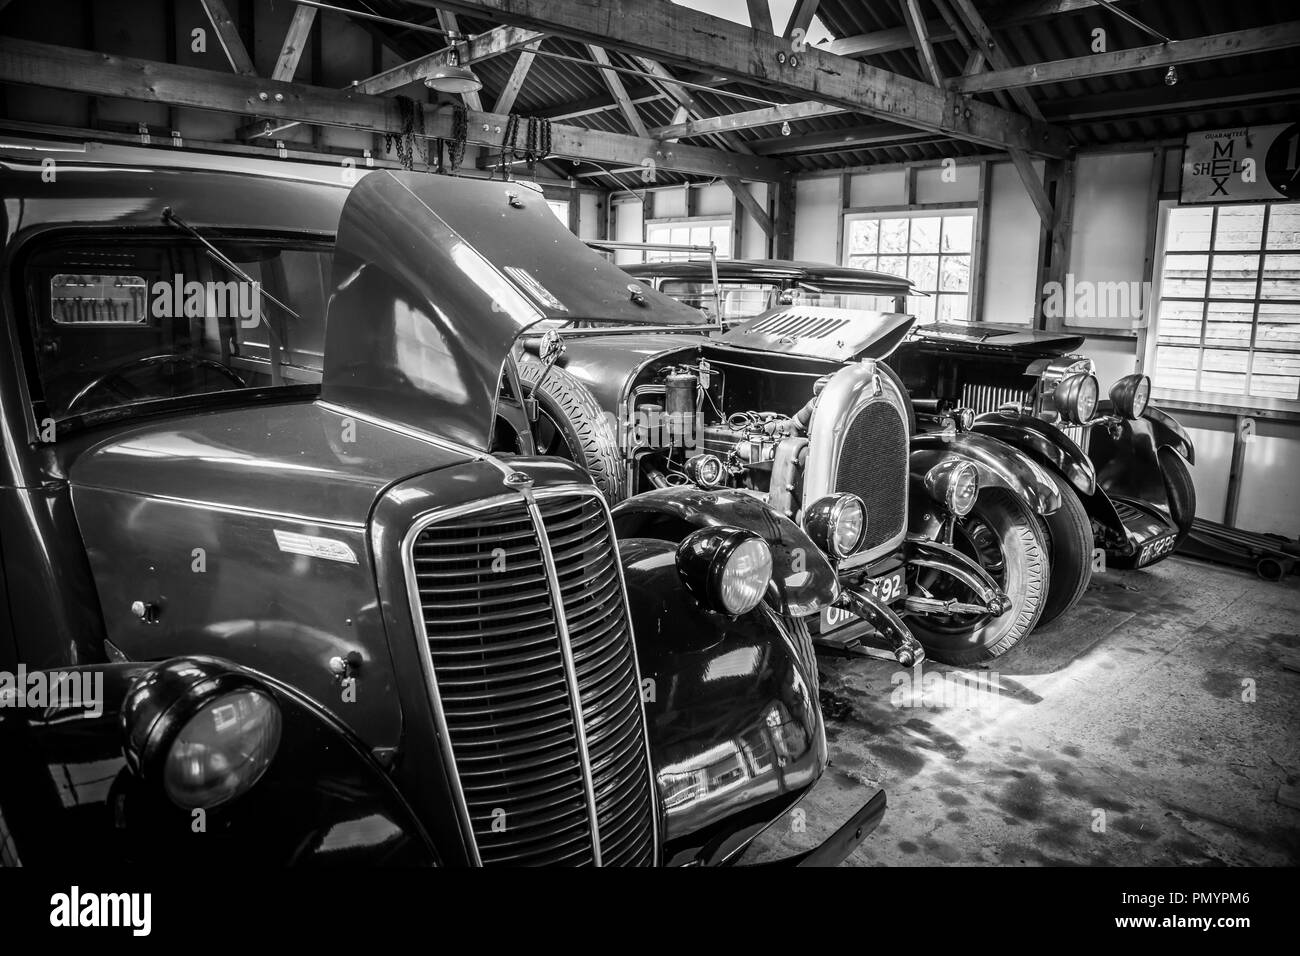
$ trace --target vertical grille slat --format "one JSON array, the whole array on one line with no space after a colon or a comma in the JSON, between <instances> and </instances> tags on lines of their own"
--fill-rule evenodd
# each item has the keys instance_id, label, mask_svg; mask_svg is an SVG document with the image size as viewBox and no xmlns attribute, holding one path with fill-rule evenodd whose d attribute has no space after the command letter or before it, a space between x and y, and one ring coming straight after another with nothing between
<instances>
[{"instance_id":1,"label":"vertical grille slat","mask_svg":"<svg viewBox=\"0 0 1300 956\"><path fill-rule=\"evenodd\" d=\"M467 828L483 865L591 865L651 865L655 858L655 789L650 775L639 681L616 549L606 510L593 490L539 495L532 504L522 498L433 521L421 529L410 546L408 571L416 616L424 623L433 683L467 815ZM549 542L549 556L541 551L541 540Z\"/></svg>"},{"instance_id":2,"label":"vertical grille slat","mask_svg":"<svg viewBox=\"0 0 1300 956\"><path fill-rule=\"evenodd\" d=\"M862 405L845 431L833 490L857 494L866 505L867 527L860 553L869 554L876 548L903 534L907 515L908 447L907 425L897 410L889 401L878 400Z\"/></svg>"}]
</instances>

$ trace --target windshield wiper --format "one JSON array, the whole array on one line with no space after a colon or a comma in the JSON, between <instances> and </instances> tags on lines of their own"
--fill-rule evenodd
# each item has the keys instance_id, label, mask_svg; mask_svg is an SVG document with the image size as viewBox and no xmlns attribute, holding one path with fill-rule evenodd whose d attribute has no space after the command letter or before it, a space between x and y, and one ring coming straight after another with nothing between
<instances>
[{"instance_id":1,"label":"windshield wiper","mask_svg":"<svg viewBox=\"0 0 1300 956\"><path fill-rule=\"evenodd\" d=\"M165 206L161 216L163 222L187 234L201 243L211 257L230 272L255 289L261 297L277 306L293 318L300 319L298 313L265 290L260 282L254 279L244 270L218 249L196 229L175 215L171 207ZM270 358L272 385L283 385L280 356L283 345L280 337L263 312L258 309L258 318L265 327L271 339Z\"/></svg>"}]
</instances>

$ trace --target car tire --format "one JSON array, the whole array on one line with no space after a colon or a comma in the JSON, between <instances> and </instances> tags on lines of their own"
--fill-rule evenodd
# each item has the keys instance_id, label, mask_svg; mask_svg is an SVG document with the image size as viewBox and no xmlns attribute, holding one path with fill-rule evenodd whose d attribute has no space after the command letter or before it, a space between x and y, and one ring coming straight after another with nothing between
<instances>
[{"instance_id":1,"label":"car tire","mask_svg":"<svg viewBox=\"0 0 1300 956\"><path fill-rule=\"evenodd\" d=\"M1041 626L1053 620L1073 607L1085 593L1091 580L1094 538L1091 520L1072 485L1055 472L1048 471L1060 492L1062 504L1056 512L1039 518L1044 527L1050 562L1050 588L1037 626Z\"/></svg>"},{"instance_id":2,"label":"car tire","mask_svg":"<svg viewBox=\"0 0 1300 956\"><path fill-rule=\"evenodd\" d=\"M1189 468L1178 453L1167 447L1161 447L1157 453L1172 518L1179 529L1172 552L1177 551L1184 540L1192 530L1197 504L1195 488Z\"/></svg>"},{"instance_id":3,"label":"car tire","mask_svg":"<svg viewBox=\"0 0 1300 956\"><path fill-rule=\"evenodd\" d=\"M617 438L609 420L589 389L564 369L552 367L535 394L539 405L539 418L535 431L540 439L549 422L563 440L565 448L539 448L539 453L555 455L582 465L611 506L626 498L626 478ZM545 367L537 361L524 360L519 363L519 374L526 393L531 395Z\"/></svg>"},{"instance_id":4,"label":"car tire","mask_svg":"<svg viewBox=\"0 0 1300 956\"><path fill-rule=\"evenodd\" d=\"M959 549L980 554L974 543L977 538L999 550L1001 569L984 554L981 563L999 581L1012 603L1010 611L974 626L959 618L944 620L936 615L909 615L908 623L913 635L924 645L927 657L941 663L962 666L984 664L1006 653L1038 624L1050 589L1050 568L1044 530L1028 503L1002 489L989 489L981 493L971 513L961 520ZM987 539L978 529L987 528Z\"/></svg>"}]
</instances>

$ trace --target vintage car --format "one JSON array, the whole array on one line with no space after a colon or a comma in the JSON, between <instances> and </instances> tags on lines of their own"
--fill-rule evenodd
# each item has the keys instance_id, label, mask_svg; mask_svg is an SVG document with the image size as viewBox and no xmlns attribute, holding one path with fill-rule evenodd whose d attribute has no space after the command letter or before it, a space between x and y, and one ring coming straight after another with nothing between
<instances>
[{"instance_id":1,"label":"vintage car","mask_svg":"<svg viewBox=\"0 0 1300 956\"><path fill-rule=\"evenodd\" d=\"M1050 554L1050 578L1039 623L1044 625L1072 607L1087 589L1094 565L1094 541L1117 567L1142 567L1170 554L1190 529L1195 510L1194 487L1180 455L1192 462L1192 444L1176 421L1148 403L1149 380L1129 375L1113 386L1110 402L1099 402L1092 360L1074 353L1084 342L1080 336L989 324L962 325L916 324L888 358L913 405L914 446L953 428L1002 443L1002 458L1013 448L1039 466L1058 490L1062 506L1052 513L1036 508ZM912 292L909 280L873 271L808 262L770 261L717 263L717 288L709 262L687 261L630 266L627 271L658 288L735 326L778 304L831 302L857 308L905 307L903 299ZM986 548L979 549L991 571L997 568L1001 557Z\"/></svg>"},{"instance_id":2,"label":"vintage car","mask_svg":"<svg viewBox=\"0 0 1300 956\"><path fill-rule=\"evenodd\" d=\"M694 328L611 327L590 321L572 320L552 330L564 338L561 360L522 362L520 375L540 401L539 440L543 449L584 461L611 501L636 501L685 485L710 495L751 494L804 525L838 566L843 597L814 623L819 644L840 647L870 632L883 636L900 660L918 659L917 640L925 654L945 663L986 663L1009 649L1037 624L1050 577L1040 515L1053 514L1061 498L1049 475L1015 450L967 430L961 420L937 435L914 436L907 393L882 359L905 337L914 318L902 313L750 297L746 288L742 300L760 314L736 324L716 323L693 307ZM717 262L725 295L732 277L791 273L790 264ZM708 262L629 267L631 276L648 278L653 270L698 270L695 287L712 280ZM872 274L861 294L906 290L906 280ZM628 298L648 302L658 282L629 284ZM664 293L682 294L664 281Z\"/></svg>"},{"instance_id":3,"label":"vintage car","mask_svg":"<svg viewBox=\"0 0 1300 956\"><path fill-rule=\"evenodd\" d=\"M811 647L794 624L836 598L835 572L799 526L750 502L698 501L671 489L646 510L672 514L685 533L616 537L607 503L580 467L537 454L513 354L517 335L546 318L553 293L584 314L620 318L648 307L628 300L623 272L568 265L549 240L554 218L541 197L508 184L375 170L350 190L320 181L337 171L91 146L70 162L63 148L53 177L38 148L2 160L4 352L0 362L0 735L8 772L0 776L0 842L7 862L231 861L649 865L729 863L810 789L828 762ZM837 863L862 841L884 814L883 791L794 863ZM31 690L98 684L75 700Z\"/></svg>"}]
</instances>

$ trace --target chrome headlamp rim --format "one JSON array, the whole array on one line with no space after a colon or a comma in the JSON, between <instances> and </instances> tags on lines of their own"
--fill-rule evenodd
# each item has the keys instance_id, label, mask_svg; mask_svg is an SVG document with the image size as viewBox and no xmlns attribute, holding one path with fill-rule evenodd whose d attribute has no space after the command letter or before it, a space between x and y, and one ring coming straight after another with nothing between
<instances>
[{"instance_id":1,"label":"chrome headlamp rim","mask_svg":"<svg viewBox=\"0 0 1300 956\"><path fill-rule=\"evenodd\" d=\"M1126 419L1135 420L1143 416L1150 403L1151 384L1149 376L1141 373L1135 373L1118 379L1112 386L1109 392L1109 398L1116 413Z\"/></svg>"},{"instance_id":2,"label":"chrome headlamp rim","mask_svg":"<svg viewBox=\"0 0 1300 956\"><path fill-rule=\"evenodd\" d=\"M1084 425L1094 416L1100 393L1098 380L1091 372L1079 372L1065 377L1058 384L1053 393L1053 406L1062 419L1072 425ZM1086 416L1081 413L1083 399L1087 390L1092 392L1092 409Z\"/></svg>"},{"instance_id":3,"label":"chrome headlamp rim","mask_svg":"<svg viewBox=\"0 0 1300 956\"><path fill-rule=\"evenodd\" d=\"M963 517L971 512L978 497L979 491L978 468L972 461L954 456L941 460L928 470L923 479L924 484L931 497L954 515ZM969 484L972 490L968 496L962 494L965 484Z\"/></svg>"},{"instance_id":4,"label":"chrome headlamp rim","mask_svg":"<svg viewBox=\"0 0 1300 956\"><path fill-rule=\"evenodd\" d=\"M841 559L853 555L861 546L865 539L869 519L864 501L857 494L841 492L822 497L803 511L802 524L805 531L825 554L835 559ZM838 543L836 531L848 507L857 507L861 516L861 526L855 539L848 547L841 548Z\"/></svg>"}]
</instances>

